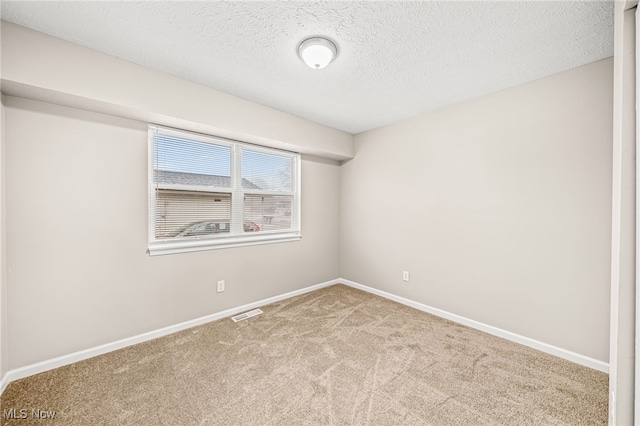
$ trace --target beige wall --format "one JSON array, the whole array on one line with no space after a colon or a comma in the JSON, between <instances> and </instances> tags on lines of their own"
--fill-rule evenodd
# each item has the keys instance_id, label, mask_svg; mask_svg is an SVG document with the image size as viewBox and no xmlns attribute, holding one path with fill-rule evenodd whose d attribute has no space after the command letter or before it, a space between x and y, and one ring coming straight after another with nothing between
<instances>
[{"instance_id":1,"label":"beige wall","mask_svg":"<svg viewBox=\"0 0 640 426\"><path fill-rule=\"evenodd\" d=\"M479 99L356 136L354 159L344 162L341 168L341 277L602 361L608 362L611 213L612 59L608 59L500 92ZM401 280L403 269L411 273L409 284Z\"/></svg>"},{"instance_id":2,"label":"beige wall","mask_svg":"<svg viewBox=\"0 0 640 426\"><path fill-rule=\"evenodd\" d=\"M14 97L6 97L6 202L9 317L9 368L13 369L203 316L336 278L339 273L338 240L339 165L334 161L302 156L302 241L296 242L152 257L145 253L147 240L147 136L145 123ZM226 292L216 293L216 280L226 279Z\"/></svg>"},{"instance_id":3,"label":"beige wall","mask_svg":"<svg viewBox=\"0 0 640 426\"><path fill-rule=\"evenodd\" d=\"M635 58L635 8L625 11L625 2L616 2L615 8L614 97L613 114L614 118L613 143L613 218L611 296L611 351L609 420L612 425L623 425L640 424L640 412L634 422L634 362L635 322L636 228L636 114L635 105L636 81Z\"/></svg>"}]
</instances>

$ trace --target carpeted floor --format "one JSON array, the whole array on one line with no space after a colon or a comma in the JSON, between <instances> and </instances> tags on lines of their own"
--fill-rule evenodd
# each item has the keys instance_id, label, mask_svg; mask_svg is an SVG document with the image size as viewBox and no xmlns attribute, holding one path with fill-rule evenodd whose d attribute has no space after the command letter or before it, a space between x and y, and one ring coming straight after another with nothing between
<instances>
[{"instance_id":1,"label":"carpeted floor","mask_svg":"<svg viewBox=\"0 0 640 426\"><path fill-rule=\"evenodd\" d=\"M236 324L228 318L10 383L0 399L5 425L266 425L474 425L491 424L514 425L591 425L607 423L608 375L439 318L346 286L336 285L260 308L265 313ZM37 420L32 416L37 409L56 412L53 420ZM26 414L26 419L7 419L7 409L16 408L15 417Z\"/></svg>"}]
</instances>

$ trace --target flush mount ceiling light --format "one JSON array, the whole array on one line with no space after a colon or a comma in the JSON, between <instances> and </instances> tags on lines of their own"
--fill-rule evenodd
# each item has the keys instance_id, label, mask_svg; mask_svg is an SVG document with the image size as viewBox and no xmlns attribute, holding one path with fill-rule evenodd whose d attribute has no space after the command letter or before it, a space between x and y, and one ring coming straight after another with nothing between
<instances>
[{"instance_id":1,"label":"flush mount ceiling light","mask_svg":"<svg viewBox=\"0 0 640 426\"><path fill-rule=\"evenodd\" d=\"M337 47L335 43L326 38L320 37L312 37L301 42L298 48L298 55L310 68L317 69L321 69L327 66L337 55Z\"/></svg>"}]
</instances>

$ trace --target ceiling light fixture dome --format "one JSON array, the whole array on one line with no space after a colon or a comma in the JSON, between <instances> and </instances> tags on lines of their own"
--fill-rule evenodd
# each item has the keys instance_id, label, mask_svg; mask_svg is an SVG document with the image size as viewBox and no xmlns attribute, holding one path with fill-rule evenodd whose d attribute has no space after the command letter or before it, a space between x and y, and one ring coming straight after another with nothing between
<instances>
[{"instance_id":1,"label":"ceiling light fixture dome","mask_svg":"<svg viewBox=\"0 0 640 426\"><path fill-rule=\"evenodd\" d=\"M337 45L329 39L322 37L312 37L302 41L298 48L298 55L305 63L308 67L315 69L320 69L324 68L337 57Z\"/></svg>"}]
</instances>

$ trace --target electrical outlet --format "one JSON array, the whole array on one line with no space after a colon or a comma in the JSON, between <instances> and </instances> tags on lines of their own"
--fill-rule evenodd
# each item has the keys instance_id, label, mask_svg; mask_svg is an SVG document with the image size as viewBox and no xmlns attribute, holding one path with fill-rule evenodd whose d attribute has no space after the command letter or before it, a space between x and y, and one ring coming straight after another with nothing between
<instances>
[{"instance_id":1,"label":"electrical outlet","mask_svg":"<svg viewBox=\"0 0 640 426\"><path fill-rule=\"evenodd\" d=\"M223 280L219 280L217 283L217 291L218 293L226 291L225 290L225 281Z\"/></svg>"},{"instance_id":2,"label":"electrical outlet","mask_svg":"<svg viewBox=\"0 0 640 426\"><path fill-rule=\"evenodd\" d=\"M407 271L403 271L402 276L403 281L408 282L409 282L409 272Z\"/></svg>"}]
</instances>

